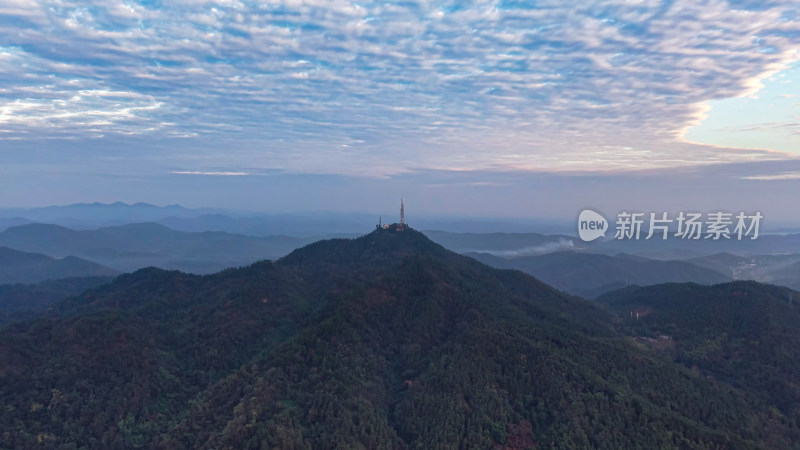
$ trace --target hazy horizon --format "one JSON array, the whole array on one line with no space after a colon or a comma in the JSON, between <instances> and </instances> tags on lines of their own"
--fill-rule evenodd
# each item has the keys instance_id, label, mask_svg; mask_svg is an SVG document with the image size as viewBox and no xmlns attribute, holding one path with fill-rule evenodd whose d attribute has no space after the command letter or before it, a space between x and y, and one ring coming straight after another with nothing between
<instances>
[{"instance_id":1,"label":"hazy horizon","mask_svg":"<svg viewBox=\"0 0 800 450\"><path fill-rule=\"evenodd\" d=\"M400 209L384 205L376 211L358 210L325 211L321 210L277 211L261 211L209 206L193 208L178 204L156 204L144 202L129 203L118 201L111 203L98 202L11 208L0 206L0 230L29 223L53 224L75 229L95 229L112 226L152 222L182 231L231 231L238 226L244 229L256 227L260 230L257 234L262 236L264 227L277 229L276 233L303 236L336 233L361 233L371 231L377 220L387 223L398 222ZM555 217L535 216L529 217L461 215L436 213L418 213L407 209L406 220L415 228L428 231L446 231L454 233L496 233L560 235L578 236L578 217ZM789 234L800 233L800 223L761 220L760 234ZM614 230L617 214L598 211L610 222L609 229ZM643 229L646 235L651 210L629 211L645 213ZM673 219L681 211L664 211ZM673 222L669 224L670 234L676 231L677 224ZM613 233L606 233L606 240L613 238ZM291 231L292 226L300 226L296 231ZM734 215L736 211L726 210ZM239 231L246 235L251 233Z\"/></svg>"}]
</instances>

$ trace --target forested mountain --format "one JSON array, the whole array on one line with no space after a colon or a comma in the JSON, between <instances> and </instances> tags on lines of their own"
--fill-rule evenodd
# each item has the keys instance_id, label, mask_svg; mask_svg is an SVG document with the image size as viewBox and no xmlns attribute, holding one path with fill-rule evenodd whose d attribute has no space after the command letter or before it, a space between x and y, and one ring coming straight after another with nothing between
<instances>
[{"instance_id":1,"label":"forested mountain","mask_svg":"<svg viewBox=\"0 0 800 450\"><path fill-rule=\"evenodd\" d=\"M486 254L467 254L486 264L499 268L517 269L532 275L544 282L569 293L587 298L593 298L603 293L629 285L649 285L670 282L695 282L703 284L712 284L730 281L731 277L707 268L683 261L662 261L627 255L612 256L592 253L565 251L541 255L510 258L501 258Z\"/></svg>"},{"instance_id":2,"label":"forested mountain","mask_svg":"<svg viewBox=\"0 0 800 450\"><path fill-rule=\"evenodd\" d=\"M45 255L20 251L5 247L0 247L0 284L21 283L33 283L44 280L74 277L101 276L113 276L119 273L107 267L73 256L68 256L58 259Z\"/></svg>"},{"instance_id":3,"label":"forested mountain","mask_svg":"<svg viewBox=\"0 0 800 450\"><path fill-rule=\"evenodd\" d=\"M622 317L621 329L641 342L661 349L669 358L696 371L703 376L722 381L757 395L764 403L775 407L793 423L800 423L800 293L787 288L761 284L750 281L740 281L712 286L702 286L694 284L669 284L644 287L633 287L611 292L597 299Z\"/></svg>"},{"instance_id":4,"label":"forested mountain","mask_svg":"<svg viewBox=\"0 0 800 450\"><path fill-rule=\"evenodd\" d=\"M8 447L91 448L535 448L786 448L800 444L793 416L773 404L722 379L709 378L638 345L615 330L613 316L590 302L565 295L519 271L497 270L444 249L415 231L378 230L359 239L322 241L297 250L276 262L264 262L207 276L147 269L118 277L113 282L59 304L60 318L13 324L0 331L0 439Z\"/></svg>"},{"instance_id":5,"label":"forested mountain","mask_svg":"<svg viewBox=\"0 0 800 450\"><path fill-rule=\"evenodd\" d=\"M110 282L112 277L99 276L97 277L82 277L48 280L33 284L24 284L20 283L0 285L0 325L17 320L34 317L40 314L55 304L73 295L79 294L91 288Z\"/></svg>"}]
</instances>

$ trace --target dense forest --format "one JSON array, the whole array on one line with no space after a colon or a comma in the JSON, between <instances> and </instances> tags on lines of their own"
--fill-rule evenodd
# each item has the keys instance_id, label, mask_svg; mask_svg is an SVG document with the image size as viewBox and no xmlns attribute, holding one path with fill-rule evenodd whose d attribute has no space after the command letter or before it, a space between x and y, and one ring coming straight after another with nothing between
<instances>
[{"instance_id":1,"label":"dense forest","mask_svg":"<svg viewBox=\"0 0 800 450\"><path fill-rule=\"evenodd\" d=\"M800 306L800 293L784 287L765 285L750 281L740 281L712 286L704 286L693 284L668 284L643 287L631 287L607 294L597 299L621 316L620 330L633 337L641 344L654 349L670 359L706 377L724 382L749 393L757 401L775 408L795 424L800 424Z\"/></svg>"},{"instance_id":2,"label":"dense forest","mask_svg":"<svg viewBox=\"0 0 800 450\"><path fill-rule=\"evenodd\" d=\"M110 282L114 278L103 276L94 276L92 277L77 277L43 281L36 283L28 284L20 283L0 285L0 325L28 318L48 315L57 303L71 296L79 294L87 290Z\"/></svg>"},{"instance_id":3,"label":"dense forest","mask_svg":"<svg viewBox=\"0 0 800 450\"><path fill-rule=\"evenodd\" d=\"M57 304L53 317L10 324L0 331L0 442L9 448L421 448L786 448L800 445L796 412L765 386L759 374L778 373L791 391L797 372L792 363L741 356L742 363L708 376L717 363L676 346L673 354L630 337L671 333L675 342L682 342L677 319L646 325L625 321L631 304L604 307L562 293L518 271L495 269L448 251L414 231L376 231L358 239L319 241L278 260L201 276L145 268ZM775 315L796 314L794 304L780 297L789 290L776 293ZM773 289L752 283L749 299ZM779 322L773 328L791 335L788 322ZM703 316L686 325L706 330ZM718 330L708 330L703 335L710 339ZM695 295L692 286L682 295Z\"/></svg>"}]
</instances>

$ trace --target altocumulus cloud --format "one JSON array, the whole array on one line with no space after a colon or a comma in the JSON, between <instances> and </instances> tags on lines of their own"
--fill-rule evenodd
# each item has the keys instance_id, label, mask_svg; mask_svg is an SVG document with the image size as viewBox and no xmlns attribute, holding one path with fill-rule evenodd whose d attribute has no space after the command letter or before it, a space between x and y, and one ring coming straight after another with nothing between
<instances>
[{"instance_id":1,"label":"altocumulus cloud","mask_svg":"<svg viewBox=\"0 0 800 450\"><path fill-rule=\"evenodd\" d=\"M403 1L282 0L267 3L238 1L131 1L5 0L0 7L0 139L56 146L61 139L84 140L101 156L104 147L95 141L134 136L142 147L160 147L184 173L209 172L208 167L278 168L293 171L388 175L418 168L575 170L652 168L781 158L787 155L761 151L745 151L690 144L682 140L685 130L703 118L706 101L757 92L761 80L798 58L800 24L795 1L729 2L721 0L487 1Z\"/></svg>"}]
</instances>

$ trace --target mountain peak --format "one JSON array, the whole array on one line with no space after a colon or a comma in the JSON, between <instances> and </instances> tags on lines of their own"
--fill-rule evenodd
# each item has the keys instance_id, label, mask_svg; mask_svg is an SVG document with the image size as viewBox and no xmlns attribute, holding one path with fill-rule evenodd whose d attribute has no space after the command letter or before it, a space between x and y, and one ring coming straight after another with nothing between
<instances>
[{"instance_id":1,"label":"mountain peak","mask_svg":"<svg viewBox=\"0 0 800 450\"><path fill-rule=\"evenodd\" d=\"M369 233L354 239L340 238L318 241L307 246L295 250L280 260L285 264L308 264L316 262L334 262L338 264L376 264L393 263L404 257L421 253L441 255L452 253L440 245L433 242L420 232L407 227L399 229L393 224L387 229L376 229Z\"/></svg>"}]
</instances>

